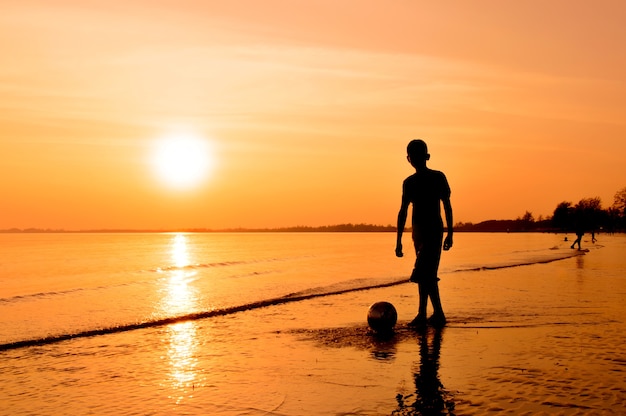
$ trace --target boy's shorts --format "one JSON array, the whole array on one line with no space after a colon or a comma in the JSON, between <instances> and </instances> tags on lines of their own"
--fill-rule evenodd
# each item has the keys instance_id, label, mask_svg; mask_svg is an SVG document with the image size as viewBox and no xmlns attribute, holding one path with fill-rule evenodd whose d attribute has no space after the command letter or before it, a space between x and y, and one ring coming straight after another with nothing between
<instances>
[{"instance_id":1,"label":"boy's shorts","mask_svg":"<svg viewBox=\"0 0 626 416\"><path fill-rule=\"evenodd\" d=\"M443 233L438 233L430 238L421 238L414 234L413 238L416 254L416 259L414 268L410 280L411 282L422 283L435 282L439 280L437 275L442 251Z\"/></svg>"}]
</instances>

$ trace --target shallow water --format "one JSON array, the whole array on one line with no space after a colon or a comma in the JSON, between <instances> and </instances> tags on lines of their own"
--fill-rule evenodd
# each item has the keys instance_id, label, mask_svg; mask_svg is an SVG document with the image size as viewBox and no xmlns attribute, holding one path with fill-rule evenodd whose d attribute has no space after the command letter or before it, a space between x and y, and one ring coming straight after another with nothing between
<instances>
[{"instance_id":1,"label":"shallow water","mask_svg":"<svg viewBox=\"0 0 626 416\"><path fill-rule=\"evenodd\" d=\"M20 340L41 340L50 335L78 333L104 327L124 329L111 333L56 342L41 342L0 352L0 414L253 414L391 414L420 414L423 396L457 408L457 414L500 412L512 414L608 412L621 406L626 397L622 384L626 363L622 342L626 269L624 236L604 236L586 253L573 252L560 236L541 234L456 234L455 247L442 258L441 293L450 323L441 333L418 334L401 328L416 312L415 286L407 283L369 290L356 289L405 280L413 262L410 255L398 260L393 255L394 234L213 234L43 235L0 235L5 249L0 264L0 336L5 346ZM392 340L381 340L369 333L364 320L369 303L388 299L399 309L399 328ZM131 330L129 322L148 322L207 310L223 311L213 316ZM228 307L287 297L298 294L291 303L271 302L231 314ZM442 384L433 392L422 386ZM341 295L314 296L348 290Z\"/></svg>"},{"instance_id":2,"label":"shallow water","mask_svg":"<svg viewBox=\"0 0 626 416\"><path fill-rule=\"evenodd\" d=\"M403 282L413 260L409 253L402 260L393 256L394 235L389 233L312 233L182 234L0 234L0 346L21 341L34 344L39 341L62 339L77 335L94 335L171 322L179 317L209 317L280 302L344 291ZM502 234L460 234L458 248L445 254L441 269L442 275L489 267L495 268L560 259L578 253L567 249L560 236L541 234L506 235Z\"/></svg>"}]
</instances>

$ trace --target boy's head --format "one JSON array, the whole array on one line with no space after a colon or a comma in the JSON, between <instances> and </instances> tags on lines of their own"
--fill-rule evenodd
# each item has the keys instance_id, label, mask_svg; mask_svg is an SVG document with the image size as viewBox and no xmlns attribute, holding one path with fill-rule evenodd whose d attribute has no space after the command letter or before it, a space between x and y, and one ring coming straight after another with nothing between
<instances>
[{"instance_id":1,"label":"boy's head","mask_svg":"<svg viewBox=\"0 0 626 416\"><path fill-rule=\"evenodd\" d=\"M413 140L408 144L407 149L407 156L409 161L412 165L416 165L425 164L426 161L429 160L430 156L428 152L426 143L422 140Z\"/></svg>"}]
</instances>

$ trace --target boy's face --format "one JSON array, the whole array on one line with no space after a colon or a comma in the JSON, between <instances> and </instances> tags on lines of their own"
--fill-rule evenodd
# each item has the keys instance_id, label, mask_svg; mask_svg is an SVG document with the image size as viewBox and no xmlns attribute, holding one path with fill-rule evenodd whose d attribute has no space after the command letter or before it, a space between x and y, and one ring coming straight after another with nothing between
<instances>
[{"instance_id":1,"label":"boy's face","mask_svg":"<svg viewBox=\"0 0 626 416\"><path fill-rule=\"evenodd\" d=\"M416 166L420 166L424 165L427 160L428 160L430 155L426 154L407 154L407 159L411 165Z\"/></svg>"}]
</instances>

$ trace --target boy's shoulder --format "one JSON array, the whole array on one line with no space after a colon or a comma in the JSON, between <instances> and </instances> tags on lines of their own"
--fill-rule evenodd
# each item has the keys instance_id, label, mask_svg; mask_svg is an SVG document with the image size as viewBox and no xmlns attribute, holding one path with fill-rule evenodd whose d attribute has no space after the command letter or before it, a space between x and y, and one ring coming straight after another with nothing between
<instances>
[{"instance_id":1,"label":"boy's shoulder","mask_svg":"<svg viewBox=\"0 0 626 416\"><path fill-rule=\"evenodd\" d=\"M427 168L422 170L421 170L409 176L404 180L407 181L417 180L421 178L444 177L445 179L445 174L441 171Z\"/></svg>"}]
</instances>

